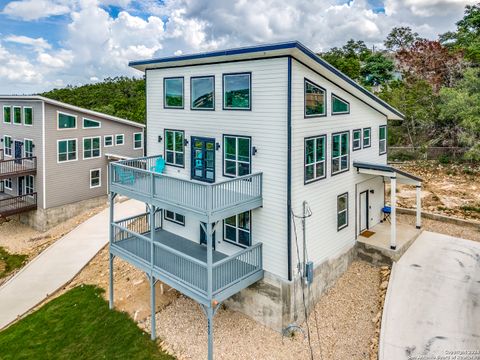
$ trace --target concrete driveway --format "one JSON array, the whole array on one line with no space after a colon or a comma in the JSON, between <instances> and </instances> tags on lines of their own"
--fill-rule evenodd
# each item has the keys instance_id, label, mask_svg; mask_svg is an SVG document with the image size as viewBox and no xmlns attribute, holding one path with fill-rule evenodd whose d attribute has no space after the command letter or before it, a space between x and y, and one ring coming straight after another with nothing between
<instances>
[{"instance_id":1,"label":"concrete driveway","mask_svg":"<svg viewBox=\"0 0 480 360\"><path fill-rule=\"evenodd\" d=\"M393 267L384 307L380 339L379 360L432 359L480 359L480 243L430 232L423 232L400 260Z\"/></svg>"}]
</instances>

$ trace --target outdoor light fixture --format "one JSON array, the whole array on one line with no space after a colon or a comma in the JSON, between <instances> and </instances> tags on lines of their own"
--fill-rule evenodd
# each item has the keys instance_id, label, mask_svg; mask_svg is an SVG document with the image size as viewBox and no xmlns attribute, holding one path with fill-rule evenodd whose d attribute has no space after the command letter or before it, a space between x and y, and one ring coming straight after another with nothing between
<instances>
[{"instance_id":1,"label":"outdoor light fixture","mask_svg":"<svg viewBox=\"0 0 480 360\"><path fill-rule=\"evenodd\" d=\"M184 139L184 146L188 146L189 143L187 139Z\"/></svg>"},{"instance_id":2,"label":"outdoor light fixture","mask_svg":"<svg viewBox=\"0 0 480 360\"><path fill-rule=\"evenodd\" d=\"M163 139L161 135L160 136L159 134L158 139L159 144L162 140Z\"/></svg>"},{"instance_id":3,"label":"outdoor light fixture","mask_svg":"<svg viewBox=\"0 0 480 360\"><path fill-rule=\"evenodd\" d=\"M256 155L257 151L257 149L254 145L252 148L252 156Z\"/></svg>"},{"instance_id":4,"label":"outdoor light fixture","mask_svg":"<svg viewBox=\"0 0 480 360\"><path fill-rule=\"evenodd\" d=\"M371 194L374 194L374 190L372 188L370 191Z\"/></svg>"},{"instance_id":5,"label":"outdoor light fixture","mask_svg":"<svg viewBox=\"0 0 480 360\"><path fill-rule=\"evenodd\" d=\"M220 143L216 142L216 150L218 151L220 148L221 147Z\"/></svg>"}]
</instances>

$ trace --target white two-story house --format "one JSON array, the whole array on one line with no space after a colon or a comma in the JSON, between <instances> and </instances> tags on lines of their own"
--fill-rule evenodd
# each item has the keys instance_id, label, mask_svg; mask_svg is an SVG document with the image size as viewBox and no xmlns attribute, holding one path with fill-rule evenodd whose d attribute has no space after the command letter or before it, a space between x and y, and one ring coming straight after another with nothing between
<instances>
[{"instance_id":1,"label":"white two-story house","mask_svg":"<svg viewBox=\"0 0 480 360\"><path fill-rule=\"evenodd\" d=\"M224 301L230 306L279 331L291 324L302 309L298 304L300 292L293 289L307 278L315 298L345 270L355 255L356 239L361 232L378 224L384 216L385 197L384 184L391 181L394 188L396 179L418 185L421 180L387 166L387 120L402 120L401 113L334 68L298 42L283 43L133 62L129 65L145 73L147 89L147 158L120 162L111 165L110 186L113 195L119 193L145 202L149 206L142 226L130 219L112 222L111 257L120 256L146 271L154 284L156 280L166 282L205 306L211 334L211 320L218 304ZM395 246L395 201L391 204L392 250ZM156 172L155 166L160 156L167 162L163 173Z\"/></svg>"}]
</instances>

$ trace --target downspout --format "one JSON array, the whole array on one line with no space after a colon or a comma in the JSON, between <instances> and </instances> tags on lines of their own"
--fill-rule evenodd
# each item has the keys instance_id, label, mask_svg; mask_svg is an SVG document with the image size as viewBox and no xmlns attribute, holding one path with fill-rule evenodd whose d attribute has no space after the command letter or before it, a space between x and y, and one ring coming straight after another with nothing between
<instances>
[{"instance_id":1,"label":"downspout","mask_svg":"<svg viewBox=\"0 0 480 360\"><path fill-rule=\"evenodd\" d=\"M292 142L292 108L291 104L292 90L292 57L288 56L287 60L288 62L288 70L287 101L287 262L288 280L291 281L292 279L292 219L291 191L292 175L292 148L291 150Z\"/></svg>"}]
</instances>

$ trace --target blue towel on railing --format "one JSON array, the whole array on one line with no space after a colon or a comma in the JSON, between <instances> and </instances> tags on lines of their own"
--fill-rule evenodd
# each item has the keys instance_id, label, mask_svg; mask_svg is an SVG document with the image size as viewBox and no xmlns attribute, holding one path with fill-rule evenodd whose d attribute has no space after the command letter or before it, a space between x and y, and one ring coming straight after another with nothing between
<instances>
[{"instance_id":1,"label":"blue towel on railing","mask_svg":"<svg viewBox=\"0 0 480 360\"><path fill-rule=\"evenodd\" d=\"M385 206L382 208L382 212L386 214L391 214L391 207L389 206Z\"/></svg>"},{"instance_id":2,"label":"blue towel on railing","mask_svg":"<svg viewBox=\"0 0 480 360\"><path fill-rule=\"evenodd\" d=\"M161 157L160 157L156 159L155 165L150 168L150 172L151 171L158 173L163 173L163 172L165 168L165 160Z\"/></svg>"}]
</instances>

